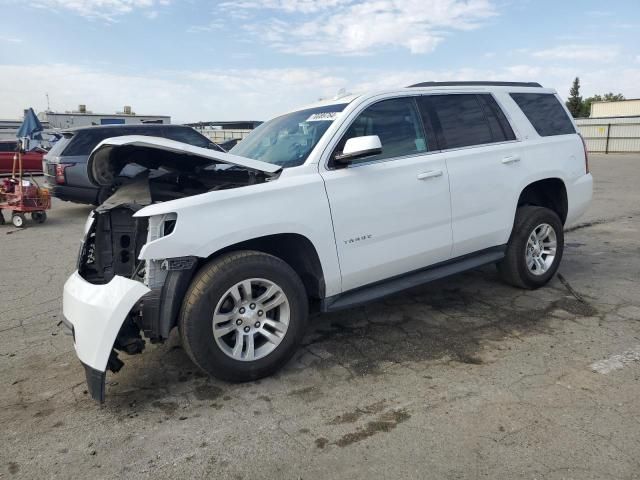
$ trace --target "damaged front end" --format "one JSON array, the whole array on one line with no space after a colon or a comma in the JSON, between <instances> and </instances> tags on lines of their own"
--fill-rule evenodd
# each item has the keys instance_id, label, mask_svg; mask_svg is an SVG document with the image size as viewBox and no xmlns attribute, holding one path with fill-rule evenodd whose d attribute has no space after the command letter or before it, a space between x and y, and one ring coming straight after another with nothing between
<instances>
[{"instance_id":1,"label":"damaged front end","mask_svg":"<svg viewBox=\"0 0 640 480\"><path fill-rule=\"evenodd\" d=\"M269 164L153 137L119 137L103 141L91 155L88 165L90 178L96 185L111 189L112 195L89 216L76 270L65 284L63 306L66 323L72 329L77 354L85 367L89 391L94 400L104 401L106 369L118 372L123 364L117 353L138 354L144 350L146 337L151 343L163 342L176 324L183 297L198 265L198 258L191 256L141 260L140 255L145 244L170 236L180 221L176 213L137 217L134 213L151 204L166 202L214 191L247 186L273 179L280 167Z\"/></svg>"}]
</instances>

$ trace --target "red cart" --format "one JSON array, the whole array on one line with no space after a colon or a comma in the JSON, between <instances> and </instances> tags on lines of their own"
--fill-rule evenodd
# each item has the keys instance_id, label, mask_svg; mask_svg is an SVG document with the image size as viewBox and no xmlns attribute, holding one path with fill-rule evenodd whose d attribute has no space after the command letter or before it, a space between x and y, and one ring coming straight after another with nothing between
<instances>
[{"instance_id":1,"label":"red cart","mask_svg":"<svg viewBox=\"0 0 640 480\"><path fill-rule=\"evenodd\" d=\"M0 180L0 224L4 224L5 220L1 210L7 210L11 212L12 222L16 227L23 227L26 221L25 213L30 213L32 219L37 223L42 223L46 221L46 210L50 209L51 205L51 198L49 192L46 188L41 188L33 178L28 179L24 179L22 173L22 152L20 148L14 158L12 177Z\"/></svg>"}]
</instances>

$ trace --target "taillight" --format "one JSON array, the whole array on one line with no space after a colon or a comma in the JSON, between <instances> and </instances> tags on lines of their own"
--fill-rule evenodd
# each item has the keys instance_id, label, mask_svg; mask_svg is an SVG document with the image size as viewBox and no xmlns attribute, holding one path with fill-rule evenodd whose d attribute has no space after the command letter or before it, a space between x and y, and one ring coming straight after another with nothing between
<instances>
[{"instance_id":1,"label":"taillight","mask_svg":"<svg viewBox=\"0 0 640 480\"><path fill-rule=\"evenodd\" d=\"M57 184L63 185L66 183L65 170L67 168L74 165L75 164L70 163L66 163L68 164L56 164L55 173L55 179Z\"/></svg>"},{"instance_id":2,"label":"taillight","mask_svg":"<svg viewBox=\"0 0 640 480\"><path fill-rule=\"evenodd\" d=\"M583 145L584 154L585 166L586 174L590 173L589 169L588 156L588 150L585 139L584 138L580 133L579 135Z\"/></svg>"}]
</instances>

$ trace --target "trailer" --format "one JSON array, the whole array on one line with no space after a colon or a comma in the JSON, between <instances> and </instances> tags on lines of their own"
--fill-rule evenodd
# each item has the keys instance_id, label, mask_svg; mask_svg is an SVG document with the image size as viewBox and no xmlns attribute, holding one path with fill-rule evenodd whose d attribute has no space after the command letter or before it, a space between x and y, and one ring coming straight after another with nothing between
<instances>
[{"instance_id":1,"label":"trailer","mask_svg":"<svg viewBox=\"0 0 640 480\"><path fill-rule=\"evenodd\" d=\"M28 179L23 178L23 171L22 156L24 153L20 142L14 158L11 178L3 179L0 185L0 225L5 223L4 215L2 213L2 209L11 212L11 220L14 226L20 228L24 227L26 220L26 214L30 214L32 220L36 223L44 223L47 217L46 210L50 209L51 205L51 197L49 191L41 186L31 177Z\"/></svg>"}]
</instances>

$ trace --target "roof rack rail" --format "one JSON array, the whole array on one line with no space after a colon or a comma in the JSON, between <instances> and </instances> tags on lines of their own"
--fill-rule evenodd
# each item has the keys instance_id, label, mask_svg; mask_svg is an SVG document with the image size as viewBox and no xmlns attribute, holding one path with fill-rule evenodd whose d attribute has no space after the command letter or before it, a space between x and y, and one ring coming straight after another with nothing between
<instances>
[{"instance_id":1,"label":"roof rack rail","mask_svg":"<svg viewBox=\"0 0 640 480\"><path fill-rule=\"evenodd\" d=\"M428 82L423 82L411 85L406 88L421 87L448 86L501 86L524 87L542 87L538 82L512 82L490 81L458 81L440 82L430 81Z\"/></svg>"}]
</instances>

